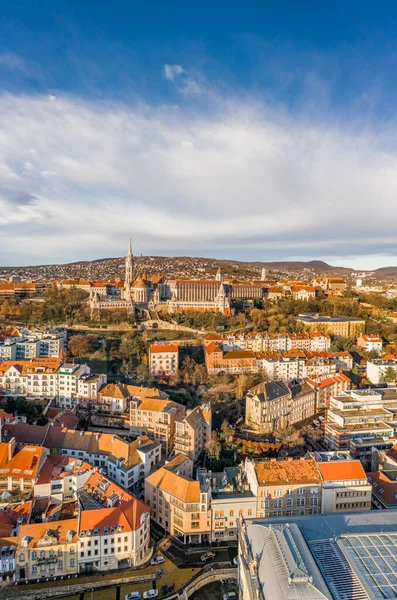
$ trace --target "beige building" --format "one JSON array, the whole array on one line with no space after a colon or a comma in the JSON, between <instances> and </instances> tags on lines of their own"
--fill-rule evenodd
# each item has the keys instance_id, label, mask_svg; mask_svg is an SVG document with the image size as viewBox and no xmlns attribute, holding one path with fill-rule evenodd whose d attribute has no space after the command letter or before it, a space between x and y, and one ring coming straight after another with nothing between
<instances>
[{"instance_id":1,"label":"beige building","mask_svg":"<svg viewBox=\"0 0 397 600\"><path fill-rule=\"evenodd\" d=\"M273 431L278 428L287 427L315 415L315 393L313 389L305 383L300 383L288 385L286 382L278 382L264 382L258 385L247 393L246 398L246 407L245 422L247 426L261 433L268 433Z\"/></svg>"},{"instance_id":2,"label":"beige building","mask_svg":"<svg viewBox=\"0 0 397 600\"><path fill-rule=\"evenodd\" d=\"M187 415L177 420L175 424L174 450L189 457L193 463L197 461L211 435L212 411L210 405L203 405L188 411Z\"/></svg>"},{"instance_id":3,"label":"beige building","mask_svg":"<svg viewBox=\"0 0 397 600\"><path fill-rule=\"evenodd\" d=\"M21 582L44 579L76 576L78 572L77 543L78 527L78 518L54 522L34 523L20 526L17 538L16 563L16 580Z\"/></svg>"},{"instance_id":4,"label":"beige building","mask_svg":"<svg viewBox=\"0 0 397 600\"><path fill-rule=\"evenodd\" d=\"M351 383L350 378L343 373L336 373L334 374L326 374L316 378L307 380L306 383L313 389L315 393L316 409L327 408L329 407L331 396L338 395L344 391L350 389Z\"/></svg>"},{"instance_id":5,"label":"beige building","mask_svg":"<svg viewBox=\"0 0 397 600\"><path fill-rule=\"evenodd\" d=\"M149 369L151 374L155 376L170 376L178 372L178 359L179 353L178 346L171 344L151 344L149 351Z\"/></svg>"},{"instance_id":6,"label":"beige building","mask_svg":"<svg viewBox=\"0 0 397 600\"><path fill-rule=\"evenodd\" d=\"M176 421L185 416L186 410L184 406L170 400L165 400L154 398L132 398L130 402L130 425L131 433L137 435L146 434L157 442L161 442L166 455L174 448L174 438L176 425Z\"/></svg>"},{"instance_id":7,"label":"beige building","mask_svg":"<svg viewBox=\"0 0 397 600\"><path fill-rule=\"evenodd\" d=\"M342 316L333 316L323 315L316 313L312 313L308 314L302 314L294 318L301 323L309 330L323 331L337 336L348 337L357 337L365 331L365 320L352 317Z\"/></svg>"},{"instance_id":8,"label":"beige building","mask_svg":"<svg viewBox=\"0 0 397 600\"><path fill-rule=\"evenodd\" d=\"M133 499L111 508L101 508L81 511L78 538L78 550L79 572L101 572L109 570L124 569L138 566L147 561L150 555L150 516L148 507L137 499Z\"/></svg>"},{"instance_id":9,"label":"beige building","mask_svg":"<svg viewBox=\"0 0 397 600\"><path fill-rule=\"evenodd\" d=\"M322 488L321 512L325 513L330 512L342 512L364 510L371 510L371 502L372 486L367 482L367 477L359 460L336 461L328 462L319 462L318 465L323 481Z\"/></svg>"},{"instance_id":10,"label":"beige building","mask_svg":"<svg viewBox=\"0 0 397 600\"><path fill-rule=\"evenodd\" d=\"M288 516L311 514L318 514L321 510L321 500L322 478L315 460L311 459L295 460L291 459L279 461L275 460L257 462L246 459L244 467L247 481L257 500L256 517Z\"/></svg>"},{"instance_id":11,"label":"beige building","mask_svg":"<svg viewBox=\"0 0 397 600\"><path fill-rule=\"evenodd\" d=\"M211 487L208 478L201 481L191 479L183 475L178 474L178 467L170 463L151 474L145 481L145 503L151 508L151 518L167 532L184 543L205 543L210 541L211 535L211 513L210 509Z\"/></svg>"}]
</instances>

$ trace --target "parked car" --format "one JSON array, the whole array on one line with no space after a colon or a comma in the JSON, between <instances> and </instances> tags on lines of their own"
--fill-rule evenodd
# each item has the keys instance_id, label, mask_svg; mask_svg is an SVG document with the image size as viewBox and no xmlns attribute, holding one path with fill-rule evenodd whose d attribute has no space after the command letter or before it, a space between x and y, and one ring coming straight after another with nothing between
<instances>
[{"instance_id":1,"label":"parked car","mask_svg":"<svg viewBox=\"0 0 397 600\"><path fill-rule=\"evenodd\" d=\"M159 592L158 591L157 589L151 589L143 593L143 599L145 600L149 600L157 597Z\"/></svg>"},{"instance_id":2,"label":"parked car","mask_svg":"<svg viewBox=\"0 0 397 600\"><path fill-rule=\"evenodd\" d=\"M135 592L131 592L127 594L126 593L125 600L140 600L141 597L140 592L136 591Z\"/></svg>"},{"instance_id":3,"label":"parked car","mask_svg":"<svg viewBox=\"0 0 397 600\"><path fill-rule=\"evenodd\" d=\"M228 592L223 595L223 600L229 600L236 599L237 597L237 593L233 591L229 592Z\"/></svg>"},{"instance_id":4,"label":"parked car","mask_svg":"<svg viewBox=\"0 0 397 600\"><path fill-rule=\"evenodd\" d=\"M163 556L159 555L157 556L152 558L150 562L151 565L155 565L164 563L165 560Z\"/></svg>"},{"instance_id":5,"label":"parked car","mask_svg":"<svg viewBox=\"0 0 397 600\"><path fill-rule=\"evenodd\" d=\"M174 591L174 586L173 584L171 585L164 585L162 586L160 591L162 595L165 595Z\"/></svg>"},{"instance_id":6,"label":"parked car","mask_svg":"<svg viewBox=\"0 0 397 600\"><path fill-rule=\"evenodd\" d=\"M238 558L237 556L233 558L232 563L233 565L237 567L238 565Z\"/></svg>"},{"instance_id":7,"label":"parked car","mask_svg":"<svg viewBox=\"0 0 397 600\"><path fill-rule=\"evenodd\" d=\"M208 551L206 552L200 556L200 558L201 562L206 562L214 559L216 555L215 552L211 551Z\"/></svg>"}]
</instances>

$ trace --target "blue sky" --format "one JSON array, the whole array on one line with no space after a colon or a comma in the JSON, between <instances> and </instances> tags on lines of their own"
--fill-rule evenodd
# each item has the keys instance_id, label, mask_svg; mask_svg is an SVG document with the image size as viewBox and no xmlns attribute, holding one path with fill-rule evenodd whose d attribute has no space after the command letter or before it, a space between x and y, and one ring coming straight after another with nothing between
<instances>
[{"instance_id":1,"label":"blue sky","mask_svg":"<svg viewBox=\"0 0 397 600\"><path fill-rule=\"evenodd\" d=\"M397 67L397 5L393 2L263 2L168 2L21 1L0 3L0 264L7 265L79 260L123 254L126 239L132 237L137 254L195 255L254 260L322 259L357 268L372 268L396 263L397 240L394 224L397 214L397 149L396 145Z\"/></svg>"}]
</instances>

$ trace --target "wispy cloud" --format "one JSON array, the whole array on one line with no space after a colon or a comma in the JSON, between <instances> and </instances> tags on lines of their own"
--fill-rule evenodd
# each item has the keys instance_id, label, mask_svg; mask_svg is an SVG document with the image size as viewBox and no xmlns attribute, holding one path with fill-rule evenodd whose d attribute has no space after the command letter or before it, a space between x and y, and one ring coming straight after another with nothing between
<instances>
[{"instance_id":1,"label":"wispy cloud","mask_svg":"<svg viewBox=\"0 0 397 600\"><path fill-rule=\"evenodd\" d=\"M165 79L172 81L179 75L185 73L185 69L180 65L174 64L165 64L163 70Z\"/></svg>"},{"instance_id":2,"label":"wispy cloud","mask_svg":"<svg viewBox=\"0 0 397 600\"><path fill-rule=\"evenodd\" d=\"M397 216L397 150L389 144L397 131L368 129L311 120L310 115L294 118L251 99L224 99L215 96L211 109L201 112L167 106L129 105L83 101L57 93L57 97L1 96L0 105L0 263L39 262L117 255L124 250L123 240L133 237L136 248L146 253L188 253L273 260L280 256L364 256L374 253L385 254L395 248L395 223Z\"/></svg>"}]
</instances>

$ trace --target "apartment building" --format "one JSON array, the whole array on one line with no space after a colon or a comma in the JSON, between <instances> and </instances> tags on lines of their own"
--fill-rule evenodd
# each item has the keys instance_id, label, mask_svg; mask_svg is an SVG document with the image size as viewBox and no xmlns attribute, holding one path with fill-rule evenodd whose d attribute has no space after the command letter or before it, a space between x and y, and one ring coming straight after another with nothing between
<instances>
[{"instance_id":1,"label":"apartment building","mask_svg":"<svg viewBox=\"0 0 397 600\"><path fill-rule=\"evenodd\" d=\"M330 407L329 406L331 397L340 395L344 391L350 389L351 385L351 381L349 377L343 373L337 373L333 374L325 374L312 379L307 379L306 383L314 390L315 394L316 410Z\"/></svg>"},{"instance_id":2,"label":"apartment building","mask_svg":"<svg viewBox=\"0 0 397 600\"><path fill-rule=\"evenodd\" d=\"M375 359L367 361L367 377L371 383L375 385L385 383L387 378L389 374L393 376L393 381L388 379L387 383L397 383L397 358L386 358L384 359Z\"/></svg>"},{"instance_id":3,"label":"apartment building","mask_svg":"<svg viewBox=\"0 0 397 600\"><path fill-rule=\"evenodd\" d=\"M208 372L212 374L223 373L251 373L263 371L269 380L283 379L289 381L309 377L316 377L324 374L335 373L340 369L350 370L354 362L349 352L330 352L301 350L293 348L283 352L277 350L267 351L241 350L230 350L224 351L220 345L214 341L211 341L204 346L205 361Z\"/></svg>"},{"instance_id":4,"label":"apartment building","mask_svg":"<svg viewBox=\"0 0 397 600\"><path fill-rule=\"evenodd\" d=\"M150 516L148 507L133 497L119 506L108 508L99 508L91 510L83 510L80 514L78 537L78 557L79 573L102 572L119 569L127 569L138 566L147 561L150 555Z\"/></svg>"},{"instance_id":5,"label":"apartment building","mask_svg":"<svg viewBox=\"0 0 397 600\"><path fill-rule=\"evenodd\" d=\"M368 482L364 469L359 460L338 460L334 461L319 462L318 465L322 478L322 489L321 512L325 513L332 512L341 512L365 510L370 510L371 504L372 487Z\"/></svg>"},{"instance_id":6,"label":"apartment building","mask_svg":"<svg viewBox=\"0 0 397 600\"><path fill-rule=\"evenodd\" d=\"M373 463L372 468L377 469L368 473L368 482L372 487L372 502L375 509L397 509L397 443L385 452L377 450L373 452Z\"/></svg>"},{"instance_id":7,"label":"apartment building","mask_svg":"<svg viewBox=\"0 0 397 600\"><path fill-rule=\"evenodd\" d=\"M142 398L133 397L130 402L130 429L132 434L139 435L147 435L156 441L161 443L164 451L166 455L170 453L173 448L176 423L177 420L185 416L186 408L182 405L174 401L155 398L142 397Z\"/></svg>"},{"instance_id":8,"label":"apartment building","mask_svg":"<svg viewBox=\"0 0 397 600\"><path fill-rule=\"evenodd\" d=\"M282 334L281 333L273 334L266 332L259 332L225 333L219 334L215 333L207 334L203 339L203 344L206 348L211 342L215 342L224 352L234 350L251 350L255 352L266 352L277 351L284 352L293 349L312 351L329 351L331 342L330 336L326 333L313 331L308 333Z\"/></svg>"},{"instance_id":9,"label":"apartment building","mask_svg":"<svg viewBox=\"0 0 397 600\"><path fill-rule=\"evenodd\" d=\"M63 430L58 437L60 443L59 451L62 456L74 457L87 462L99 468L106 469L107 475L119 485L128 490L133 490L141 487L144 479L161 459L161 446L159 442L154 442L146 436L142 436L132 442L127 441L115 435L95 432L88 432Z\"/></svg>"},{"instance_id":10,"label":"apartment building","mask_svg":"<svg viewBox=\"0 0 397 600\"><path fill-rule=\"evenodd\" d=\"M96 396L97 391L106 381L106 375L91 376L89 366L62 362L62 358L34 358L27 361L6 361L0 362L0 386L6 395L19 395L48 398L57 397L58 404L65 408L70 408L75 405L79 396L91 398Z\"/></svg>"},{"instance_id":11,"label":"apartment building","mask_svg":"<svg viewBox=\"0 0 397 600\"><path fill-rule=\"evenodd\" d=\"M260 433L268 433L280 428L287 426L291 403L291 393L287 385L282 382L264 382L259 384L247 392L246 401L245 422L248 427Z\"/></svg>"},{"instance_id":12,"label":"apartment building","mask_svg":"<svg viewBox=\"0 0 397 600\"><path fill-rule=\"evenodd\" d=\"M302 314L296 317L296 320L304 325L307 329L324 331L332 335L347 337L357 337L365 331L365 320L352 317L342 316L336 316L323 315L316 313L310 313L308 314Z\"/></svg>"},{"instance_id":13,"label":"apartment building","mask_svg":"<svg viewBox=\"0 0 397 600\"><path fill-rule=\"evenodd\" d=\"M77 493L91 477L95 473L96 468L87 462L66 456L52 454L47 456L35 482L33 490L35 498L50 498L52 503L61 503L77 499Z\"/></svg>"},{"instance_id":14,"label":"apartment building","mask_svg":"<svg viewBox=\"0 0 397 600\"><path fill-rule=\"evenodd\" d=\"M101 412L112 414L121 414L127 411L130 395L126 385L117 383L107 383L98 392L96 401L94 407Z\"/></svg>"},{"instance_id":15,"label":"apartment building","mask_svg":"<svg viewBox=\"0 0 397 600\"><path fill-rule=\"evenodd\" d=\"M151 518L167 532L185 544L192 543L208 543L211 538L211 513L210 509L211 487L209 478L205 478L200 481L178 474L178 467L171 463L152 473L145 481L145 503L151 508Z\"/></svg>"},{"instance_id":16,"label":"apartment building","mask_svg":"<svg viewBox=\"0 0 397 600\"><path fill-rule=\"evenodd\" d=\"M397 393L395 388L374 390L347 390L337 396L332 396L326 418L324 440L328 448L332 450L350 449L352 442L359 443L365 440L383 438L384 443L387 439L395 438L396 432ZM356 445L356 452L360 447Z\"/></svg>"},{"instance_id":17,"label":"apartment building","mask_svg":"<svg viewBox=\"0 0 397 600\"><path fill-rule=\"evenodd\" d=\"M321 510L322 479L316 461L312 459L288 460L253 461L246 459L244 466L245 476L250 488L257 500L256 517L304 515L309 514L318 514Z\"/></svg>"},{"instance_id":18,"label":"apartment building","mask_svg":"<svg viewBox=\"0 0 397 600\"><path fill-rule=\"evenodd\" d=\"M356 344L367 352L375 352L378 356L382 356L383 346L383 341L381 337L377 335L363 334L357 338Z\"/></svg>"},{"instance_id":19,"label":"apartment building","mask_svg":"<svg viewBox=\"0 0 397 600\"><path fill-rule=\"evenodd\" d=\"M17 538L16 559L16 581L22 582L47 580L51 578L69 578L77 575L78 571L77 545L78 525L78 519L74 518L55 522L33 523L20 526Z\"/></svg>"},{"instance_id":20,"label":"apartment building","mask_svg":"<svg viewBox=\"0 0 397 600\"><path fill-rule=\"evenodd\" d=\"M155 376L170 376L177 373L179 364L178 362L179 352L178 346L171 344L151 344L149 348L149 369L151 374Z\"/></svg>"},{"instance_id":21,"label":"apartment building","mask_svg":"<svg viewBox=\"0 0 397 600\"><path fill-rule=\"evenodd\" d=\"M20 446L16 444L15 437L9 441L0 443L0 493L9 492L31 492L48 453L45 448L34 446Z\"/></svg>"},{"instance_id":22,"label":"apartment building","mask_svg":"<svg viewBox=\"0 0 397 600\"><path fill-rule=\"evenodd\" d=\"M210 405L201 405L187 412L186 416L179 418L175 423L174 451L186 456L194 463L197 461L204 449L206 442L210 439L212 423L212 410Z\"/></svg>"},{"instance_id":23,"label":"apartment building","mask_svg":"<svg viewBox=\"0 0 397 600\"><path fill-rule=\"evenodd\" d=\"M314 390L304 382L296 382L293 384L288 384L282 381L264 382L259 384L247 392L245 406L245 424L252 429L260 433L269 433L277 429L289 426L309 418L313 416L316 411L315 396Z\"/></svg>"},{"instance_id":24,"label":"apartment building","mask_svg":"<svg viewBox=\"0 0 397 600\"><path fill-rule=\"evenodd\" d=\"M124 503L132 500L133 496L124 489L116 484L95 468L85 480L80 480L77 490L78 499L81 507L85 510L96 508L107 508L120 507Z\"/></svg>"},{"instance_id":25,"label":"apartment building","mask_svg":"<svg viewBox=\"0 0 397 600\"><path fill-rule=\"evenodd\" d=\"M212 543L224 544L237 540L239 520L244 519L252 518L256 516L256 510L257 500L244 479L244 473L241 465L237 467L226 467L223 472L217 473L206 472L205 469L199 472L198 477L209 478L211 483L211 539Z\"/></svg>"}]
</instances>

